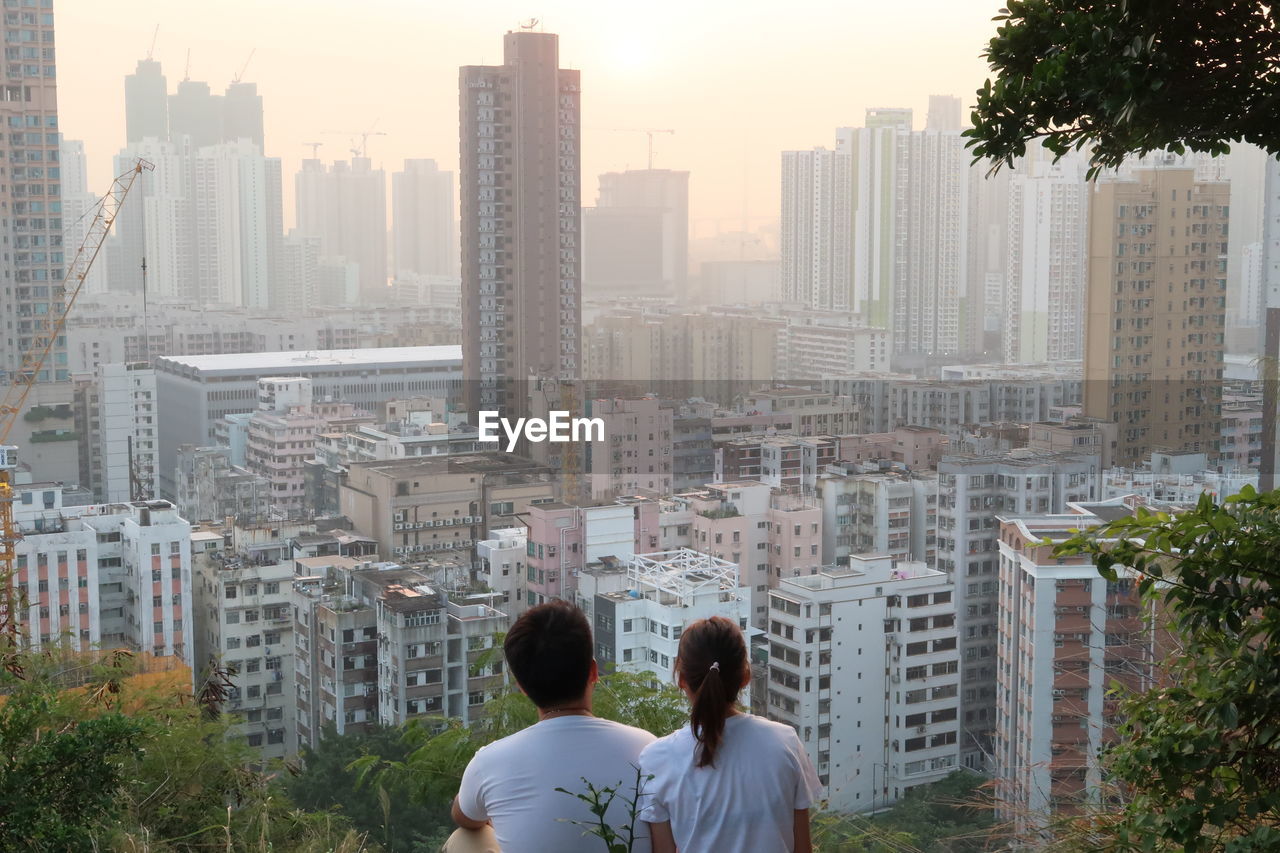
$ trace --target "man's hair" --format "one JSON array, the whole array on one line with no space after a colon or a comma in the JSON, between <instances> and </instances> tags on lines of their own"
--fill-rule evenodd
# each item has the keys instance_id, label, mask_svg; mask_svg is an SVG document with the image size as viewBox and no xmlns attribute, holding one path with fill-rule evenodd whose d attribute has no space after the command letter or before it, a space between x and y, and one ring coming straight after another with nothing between
<instances>
[{"instance_id":1,"label":"man's hair","mask_svg":"<svg viewBox=\"0 0 1280 853\"><path fill-rule=\"evenodd\" d=\"M511 672L526 695L539 708L550 708L580 699L587 688L593 656L593 641L591 627L584 613L576 606L564 600L553 600L529 609L518 618L508 631L504 643L504 653Z\"/></svg>"}]
</instances>

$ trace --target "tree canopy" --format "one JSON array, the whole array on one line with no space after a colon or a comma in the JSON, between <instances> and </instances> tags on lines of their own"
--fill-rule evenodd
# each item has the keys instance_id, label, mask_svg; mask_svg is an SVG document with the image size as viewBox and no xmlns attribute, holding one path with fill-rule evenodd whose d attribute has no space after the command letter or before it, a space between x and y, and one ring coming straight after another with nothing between
<instances>
[{"instance_id":1,"label":"tree canopy","mask_svg":"<svg viewBox=\"0 0 1280 853\"><path fill-rule=\"evenodd\" d=\"M1001 24L983 54L995 75L979 89L968 135L975 156L1011 166L1038 139L1056 156L1087 146L1094 171L1120 165L1127 156L1161 150L1225 153L1233 141L1251 142L1274 154L1280 150L1280 7L1253 0L1010 0L995 20Z\"/></svg>"}]
</instances>

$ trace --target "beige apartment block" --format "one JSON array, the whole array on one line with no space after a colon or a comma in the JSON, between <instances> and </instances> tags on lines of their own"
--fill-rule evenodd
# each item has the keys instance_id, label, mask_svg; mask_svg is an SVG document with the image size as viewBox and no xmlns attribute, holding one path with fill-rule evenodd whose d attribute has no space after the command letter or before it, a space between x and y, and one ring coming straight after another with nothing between
<instances>
[{"instance_id":1,"label":"beige apartment block","mask_svg":"<svg viewBox=\"0 0 1280 853\"><path fill-rule=\"evenodd\" d=\"M1220 437L1230 184L1198 181L1192 168L1166 167L1136 171L1131 179L1098 183L1091 198L1087 301L1084 408L1087 415L1116 422L1119 428L1114 464L1134 468L1154 450L1188 450L1217 455Z\"/></svg>"},{"instance_id":2,"label":"beige apartment block","mask_svg":"<svg viewBox=\"0 0 1280 853\"><path fill-rule=\"evenodd\" d=\"M430 553L472 548L476 542L487 538L491 528L510 526L509 516L525 511L531 503L556 497L557 482L541 468L524 459L507 454L405 459L351 464L346 482L340 488L340 509L356 529L377 540L379 553L388 559L410 559Z\"/></svg>"}]
</instances>

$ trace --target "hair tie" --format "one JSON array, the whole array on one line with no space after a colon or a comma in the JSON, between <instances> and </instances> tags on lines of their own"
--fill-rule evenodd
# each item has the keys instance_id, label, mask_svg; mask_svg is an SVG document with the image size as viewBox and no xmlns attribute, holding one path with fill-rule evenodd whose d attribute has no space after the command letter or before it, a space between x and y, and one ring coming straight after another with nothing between
<instances>
[{"instance_id":1,"label":"hair tie","mask_svg":"<svg viewBox=\"0 0 1280 853\"><path fill-rule=\"evenodd\" d=\"M718 661L712 663L710 667L710 671L714 671L719 672L720 670L720 666Z\"/></svg>"}]
</instances>

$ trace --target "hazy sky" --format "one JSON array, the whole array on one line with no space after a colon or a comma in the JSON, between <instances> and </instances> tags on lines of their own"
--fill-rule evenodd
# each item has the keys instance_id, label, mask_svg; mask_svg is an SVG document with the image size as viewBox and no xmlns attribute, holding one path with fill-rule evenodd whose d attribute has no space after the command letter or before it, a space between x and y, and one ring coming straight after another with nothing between
<instances>
[{"instance_id":1,"label":"hazy sky","mask_svg":"<svg viewBox=\"0 0 1280 853\"><path fill-rule=\"evenodd\" d=\"M124 137L123 79L145 55L157 23L160 27L154 57L163 63L171 92L181 78L190 48L190 78L207 81L220 93L256 47L244 80L256 82L265 102L267 155L283 158L287 227L292 224L292 178L311 141L325 142L319 155L326 160L348 157L349 136L324 131L359 131L374 124L388 135L370 138L369 151L375 162L394 172L405 157L431 157L456 170L458 151L458 66L501 63L502 34L532 16L560 37L562 65L583 70L584 203L593 204L599 172L646 166L646 136L623 128L674 128L655 138L655 166L691 171L691 216L696 236L739 227L745 210L753 227L778 215L779 151L832 144L835 126L859 124L867 106L910 106L922 127L928 94L959 94L967 110L987 70L978 55L997 26L991 21L1002 0L823 0L816 2L689 0L545 0L534 4L499 0L235 0L55 0L61 127L67 138L85 140L92 191L101 192Z\"/></svg>"}]
</instances>

